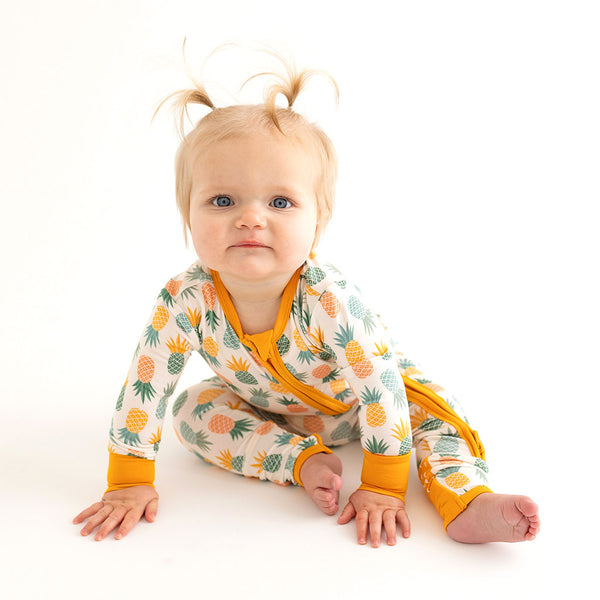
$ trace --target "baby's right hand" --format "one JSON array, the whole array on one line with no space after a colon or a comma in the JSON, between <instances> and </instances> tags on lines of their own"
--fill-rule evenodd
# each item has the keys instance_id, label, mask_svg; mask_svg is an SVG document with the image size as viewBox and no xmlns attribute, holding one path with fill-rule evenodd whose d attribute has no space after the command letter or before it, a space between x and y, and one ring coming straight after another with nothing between
<instances>
[{"instance_id":1,"label":"baby's right hand","mask_svg":"<svg viewBox=\"0 0 600 600\"><path fill-rule=\"evenodd\" d=\"M150 522L154 521L158 507L158 494L152 486L134 486L127 488L106 492L101 501L93 504L84 510L73 519L73 523L77 524L89 519L80 533L85 536L92 532L96 527L100 526L95 537L96 542L105 538L115 527L119 526L114 539L120 539L128 533L143 516Z\"/></svg>"}]
</instances>

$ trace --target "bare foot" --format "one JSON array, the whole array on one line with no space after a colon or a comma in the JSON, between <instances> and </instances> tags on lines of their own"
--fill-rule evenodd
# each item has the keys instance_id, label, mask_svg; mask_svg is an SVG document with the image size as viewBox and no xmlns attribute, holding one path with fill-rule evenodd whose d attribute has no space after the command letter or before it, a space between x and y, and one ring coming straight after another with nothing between
<instances>
[{"instance_id":1,"label":"bare foot","mask_svg":"<svg viewBox=\"0 0 600 600\"><path fill-rule=\"evenodd\" d=\"M539 531L540 527L540 519L538 513L538 506L527 496L493 494L494 493L483 493L470 502L466 509L460 514L447 526L447 534L456 541L464 543L507 542L517 542L533 540Z\"/></svg>"},{"instance_id":2,"label":"bare foot","mask_svg":"<svg viewBox=\"0 0 600 600\"><path fill-rule=\"evenodd\" d=\"M339 493L342 486L342 461L334 454L317 453L307 459L301 468L300 473L300 478L307 493L311 499L321 511L328 515L333 515L338 511Z\"/></svg>"}]
</instances>

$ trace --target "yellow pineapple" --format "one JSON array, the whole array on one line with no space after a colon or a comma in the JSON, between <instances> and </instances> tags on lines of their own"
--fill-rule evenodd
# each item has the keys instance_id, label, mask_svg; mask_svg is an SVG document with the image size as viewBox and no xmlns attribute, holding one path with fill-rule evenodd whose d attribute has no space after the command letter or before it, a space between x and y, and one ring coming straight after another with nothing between
<instances>
[{"instance_id":1,"label":"yellow pineapple","mask_svg":"<svg viewBox=\"0 0 600 600\"><path fill-rule=\"evenodd\" d=\"M146 343L153 347L156 346L159 340L159 332L167 325L169 318L169 311L163 306L157 306L152 318L151 324L146 329L145 335Z\"/></svg>"},{"instance_id":2,"label":"yellow pineapple","mask_svg":"<svg viewBox=\"0 0 600 600\"><path fill-rule=\"evenodd\" d=\"M219 351L219 347L216 341L213 337L207 336L203 341L204 358L214 366L218 368L221 366L220 362L217 358Z\"/></svg>"},{"instance_id":3,"label":"yellow pineapple","mask_svg":"<svg viewBox=\"0 0 600 600\"><path fill-rule=\"evenodd\" d=\"M381 394L378 390L366 388L364 392L361 393L362 404L366 406L366 418L367 424L371 427L378 427L382 426L386 423L387 419L386 413L384 407L380 404Z\"/></svg>"},{"instance_id":4,"label":"yellow pineapple","mask_svg":"<svg viewBox=\"0 0 600 600\"><path fill-rule=\"evenodd\" d=\"M214 407L213 401L227 391L221 388L209 388L199 393L197 397L197 405L192 412L192 417L202 419L203 413Z\"/></svg>"},{"instance_id":5,"label":"yellow pineapple","mask_svg":"<svg viewBox=\"0 0 600 600\"><path fill-rule=\"evenodd\" d=\"M356 376L362 379L369 377L373 372L373 366L370 360L365 357L363 349L359 343L354 338L354 329L349 323L346 328L340 324L339 332L335 334L334 338L338 346L344 348L345 355L348 362Z\"/></svg>"},{"instance_id":6,"label":"yellow pineapple","mask_svg":"<svg viewBox=\"0 0 600 600\"><path fill-rule=\"evenodd\" d=\"M139 434L145 427L148 420L148 414L143 410L136 408L131 408L127 415L125 423L125 427L119 430L119 436L127 445L140 445L140 440Z\"/></svg>"},{"instance_id":7,"label":"yellow pineapple","mask_svg":"<svg viewBox=\"0 0 600 600\"><path fill-rule=\"evenodd\" d=\"M308 364L316 359L313 353L308 347L303 340L298 329L295 329L293 335L294 341L296 345L299 350L298 357L301 363L306 363Z\"/></svg>"},{"instance_id":8,"label":"yellow pineapple","mask_svg":"<svg viewBox=\"0 0 600 600\"><path fill-rule=\"evenodd\" d=\"M470 483L469 478L463 474L459 472L455 472L446 476L445 481L446 485L453 489L463 488Z\"/></svg>"}]
</instances>

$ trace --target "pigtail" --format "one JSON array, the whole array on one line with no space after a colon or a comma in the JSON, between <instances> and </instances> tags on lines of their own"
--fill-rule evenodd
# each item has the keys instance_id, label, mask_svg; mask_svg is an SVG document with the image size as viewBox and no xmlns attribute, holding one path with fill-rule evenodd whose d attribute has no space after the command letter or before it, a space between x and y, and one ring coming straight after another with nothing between
<instances>
[{"instance_id":1,"label":"pigtail","mask_svg":"<svg viewBox=\"0 0 600 600\"><path fill-rule=\"evenodd\" d=\"M332 85L335 91L336 104L339 100L339 89L334 79L327 73L323 71L314 69L304 69L300 72L293 61L287 61L277 53L268 49L263 50L277 59L283 67L283 73L271 72L264 72L256 74L247 79L242 86L242 88L253 79L265 76L272 78L275 82L266 88L264 98L265 110L272 121L279 131L283 132L279 123L279 119L277 115L278 108L276 102L278 96L283 95L286 99L288 104L287 109L291 111L298 96L305 87L309 79L316 75L324 76Z\"/></svg>"},{"instance_id":2,"label":"pigtail","mask_svg":"<svg viewBox=\"0 0 600 600\"><path fill-rule=\"evenodd\" d=\"M153 119L165 104L172 100L172 107L175 119L176 127L181 140L185 139L185 118L191 121L188 111L188 104L197 104L202 105L214 110L215 106L205 89L203 85L196 80L191 73L186 59L185 52L186 38L184 38L182 51L186 72L195 88L180 90L170 94L159 103L153 115Z\"/></svg>"}]
</instances>

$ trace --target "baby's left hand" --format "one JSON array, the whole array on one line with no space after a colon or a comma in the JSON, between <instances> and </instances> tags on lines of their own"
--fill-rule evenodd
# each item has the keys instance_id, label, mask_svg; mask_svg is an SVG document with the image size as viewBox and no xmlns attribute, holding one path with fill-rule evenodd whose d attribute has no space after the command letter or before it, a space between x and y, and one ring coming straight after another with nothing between
<instances>
[{"instance_id":1,"label":"baby's left hand","mask_svg":"<svg viewBox=\"0 0 600 600\"><path fill-rule=\"evenodd\" d=\"M372 548L380 546L382 525L385 531L388 545L395 545L396 539L397 524L399 524L404 538L408 538L410 534L410 524L403 500L394 497L359 489L351 495L348 502L337 521L340 524L346 524L356 517L358 544L367 544L367 533L370 532Z\"/></svg>"}]
</instances>

